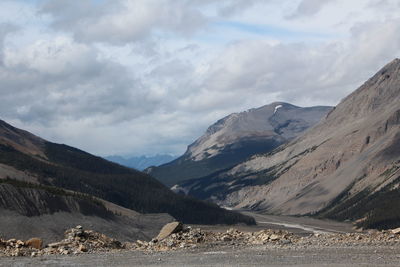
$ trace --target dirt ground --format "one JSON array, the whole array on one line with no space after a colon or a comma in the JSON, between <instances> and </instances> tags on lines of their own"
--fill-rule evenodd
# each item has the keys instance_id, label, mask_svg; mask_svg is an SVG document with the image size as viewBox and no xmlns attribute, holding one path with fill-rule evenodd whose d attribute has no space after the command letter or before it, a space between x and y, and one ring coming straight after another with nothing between
<instances>
[{"instance_id":1,"label":"dirt ground","mask_svg":"<svg viewBox=\"0 0 400 267\"><path fill-rule=\"evenodd\" d=\"M241 248L229 247L223 248L219 247L218 250L209 249L205 250L177 251L150 253L135 251L113 253L95 254L86 254L74 256L49 256L34 258L23 257L21 258L2 258L0 266L114 266L295 266L399 266L400 262L400 247L362 247L346 248L334 247L322 248L284 249L268 249L262 246L256 246L254 247Z\"/></svg>"}]
</instances>

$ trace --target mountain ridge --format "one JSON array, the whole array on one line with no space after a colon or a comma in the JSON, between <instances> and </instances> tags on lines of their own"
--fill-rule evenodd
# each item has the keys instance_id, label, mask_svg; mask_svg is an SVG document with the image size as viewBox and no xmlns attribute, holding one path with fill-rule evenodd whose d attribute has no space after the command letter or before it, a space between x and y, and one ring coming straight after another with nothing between
<instances>
[{"instance_id":1,"label":"mountain ridge","mask_svg":"<svg viewBox=\"0 0 400 267\"><path fill-rule=\"evenodd\" d=\"M331 107L324 106L308 107L300 107L284 102L274 102L274 103L251 109L238 113L231 114L219 120L208 128L203 135L190 145L182 156L171 162L155 168L149 168L146 171L168 186L172 186L183 181L202 177L212 173L232 166L257 153L268 152L282 144L291 140L316 123L331 110Z\"/></svg>"},{"instance_id":2,"label":"mountain ridge","mask_svg":"<svg viewBox=\"0 0 400 267\"><path fill-rule=\"evenodd\" d=\"M111 202L120 206L143 213L169 213L177 219L187 223L234 223L238 222L255 223L251 218L219 208L218 206L199 201L193 198L178 196L152 177L139 171L116 164L78 149L62 144L48 142L25 131L16 128L2 121L0 125L0 137L0 179L12 179L35 185L49 186L88 195ZM20 148L25 144L29 145L29 149Z\"/></svg>"},{"instance_id":3,"label":"mountain ridge","mask_svg":"<svg viewBox=\"0 0 400 267\"><path fill-rule=\"evenodd\" d=\"M238 180L255 181L262 179L261 183L235 188L234 184L216 195L208 194L207 197L222 205L238 208L248 208L266 211L270 213L294 215L314 214L337 219L361 220L364 226L393 227L394 225L386 222L390 216L399 216L392 220L400 223L400 215L391 208L380 206L376 199L383 200L385 195L393 195L400 182L400 65L400 60L396 59L385 66L356 90L344 99L319 123L297 138L268 154L257 155L223 172L210 177L208 183L202 184L203 188L211 187L219 181L227 181L234 182ZM374 203L369 211L361 208L369 203ZM201 179L199 179L192 187L198 187ZM399 199L391 197L393 201L400 204ZM363 213L355 212L354 207L365 212ZM205 195L205 191L196 193ZM390 210L390 214L381 211ZM229 189L227 196L223 194ZM354 217L349 211L354 211Z\"/></svg>"}]
</instances>

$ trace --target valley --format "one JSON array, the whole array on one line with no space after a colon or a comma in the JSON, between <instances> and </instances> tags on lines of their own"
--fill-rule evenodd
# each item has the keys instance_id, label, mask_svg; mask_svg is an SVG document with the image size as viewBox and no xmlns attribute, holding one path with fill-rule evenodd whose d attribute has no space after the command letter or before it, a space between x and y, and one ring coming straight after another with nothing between
<instances>
[{"instance_id":1,"label":"valley","mask_svg":"<svg viewBox=\"0 0 400 267\"><path fill-rule=\"evenodd\" d=\"M400 59L393 59L351 94L346 97L334 108L324 108L325 112L321 112L321 107L301 108L285 103L278 102L253 110L228 116L210 127L204 135L191 145L182 157L166 165L150 170L159 180L171 185L167 172L168 167L184 175L188 161L193 168L203 168L205 161L222 157L225 146L221 145L219 149L207 154L207 144L218 144L217 140L224 140L233 134L241 135L240 126L251 130L251 124L261 113L264 120L270 116L267 122L256 121L257 127L267 127L263 130L267 133L273 122L279 121L283 125L274 130L274 138L293 137L264 152L258 152L229 167L210 170L201 177L192 177L188 175L171 188L175 192L213 202L221 206L237 210L244 209L279 215L313 216L343 221L348 220L356 223L357 227L385 229L397 227L400 223L400 215L398 207L400 203L399 191L400 179L399 129L400 125ZM315 124L298 132L291 130L301 128L299 118L313 118ZM164 171L166 176L155 173Z\"/></svg>"},{"instance_id":2,"label":"valley","mask_svg":"<svg viewBox=\"0 0 400 267\"><path fill-rule=\"evenodd\" d=\"M0 267L19 266L208 266L212 267L251 266L400 266L400 0L82 0L0 0Z\"/></svg>"},{"instance_id":3,"label":"valley","mask_svg":"<svg viewBox=\"0 0 400 267\"><path fill-rule=\"evenodd\" d=\"M177 264L188 266L230 264L234 258L243 266L267 263L319 265L335 266L339 263L348 266L361 263L373 265L381 259L368 254L385 255L388 267L396 262L400 248L400 214L398 208L400 201L399 115L400 59L394 59L334 108L322 106L303 108L279 101L256 109L229 115L208 128L206 133L189 146L185 154L169 163L156 167L147 168L144 172L122 166L68 145L53 143L0 120L0 256L27 256L31 255L32 259L22 258L17 264L35 264L39 259L42 265L84 265L89 262L101 266L116 261L118 265L137 264L173 266ZM35 236L40 237L40 246L32 247L28 239ZM1 264L8 264L11 258L5 257ZM156 233L160 232L169 232L162 238Z\"/></svg>"}]
</instances>

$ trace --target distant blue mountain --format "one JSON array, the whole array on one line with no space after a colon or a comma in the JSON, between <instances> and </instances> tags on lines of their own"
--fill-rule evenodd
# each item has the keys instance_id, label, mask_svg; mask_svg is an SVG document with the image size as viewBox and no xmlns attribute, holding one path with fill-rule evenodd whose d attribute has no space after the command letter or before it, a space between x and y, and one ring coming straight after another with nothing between
<instances>
[{"instance_id":1,"label":"distant blue mountain","mask_svg":"<svg viewBox=\"0 0 400 267\"><path fill-rule=\"evenodd\" d=\"M134 168L138 170L143 170L151 166L158 166L169 162L177 158L175 157L177 156L168 155L164 154L166 155L144 156L128 157L116 156L118 155L110 156L106 156L105 159L119 164L127 167Z\"/></svg>"}]
</instances>

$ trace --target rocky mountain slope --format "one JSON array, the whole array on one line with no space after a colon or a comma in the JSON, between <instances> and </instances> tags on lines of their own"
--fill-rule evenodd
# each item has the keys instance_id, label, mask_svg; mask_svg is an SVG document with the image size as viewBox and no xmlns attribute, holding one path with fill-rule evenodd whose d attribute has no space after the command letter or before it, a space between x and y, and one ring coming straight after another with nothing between
<instances>
[{"instance_id":1,"label":"rocky mountain slope","mask_svg":"<svg viewBox=\"0 0 400 267\"><path fill-rule=\"evenodd\" d=\"M249 110L244 112L232 114L220 120L208 128L206 133L189 146L185 154L173 161L155 168L151 168L146 171L168 186L172 186L182 181L196 178L203 177L216 171L231 167L238 163L243 161L254 154L268 152L294 138L310 127L317 123L320 119L330 111L331 107L320 106L304 108L281 102L277 102L258 108Z\"/></svg>"},{"instance_id":2,"label":"rocky mountain slope","mask_svg":"<svg viewBox=\"0 0 400 267\"><path fill-rule=\"evenodd\" d=\"M158 166L169 162L175 159L176 157L166 154L158 154L154 156L137 156L131 157L113 156L109 156L105 157L105 159L119 164L128 167L133 168L139 170L143 170L151 166Z\"/></svg>"},{"instance_id":3,"label":"rocky mountain slope","mask_svg":"<svg viewBox=\"0 0 400 267\"><path fill-rule=\"evenodd\" d=\"M213 199L220 204L236 208L251 208L278 214L317 214L324 217L355 220L362 226L384 228L400 226L400 213L398 209L400 202L400 60L396 59L387 65L355 91L344 99L317 125L300 137L268 154L258 155L230 169L207 177L207 183L200 179L195 183L187 184L186 190L191 194Z\"/></svg>"},{"instance_id":4,"label":"rocky mountain slope","mask_svg":"<svg viewBox=\"0 0 400 267\"><path fill-rule=\"evenodd\" d=\"M59 218L68 218L68 225L63 225L63 229L77 225L77 218L88 217L100 219L90 220L93 224L99 224L99 220L106 220L112 224L100 224L112 232L118 232L119 227L126 227L130 224L133 229L140 229L145 223L153 227L159 226L156 219L152 225L140 215L133 220L114 216L120 214L130 217L140 213L167 213L179 220L189 223L254 223L254 219L222 209L215 205L199 201L193 198L180 196L175 194L155 179L144 173L112 163L101 158L69 146L48 142L25 131L16 128L0 120L0 209L8 211L0 213L0 226L10 229L18 222L29 221L34 222L47 215L52 221L65 221ZM56 228L58 232L61 228L45 222L41 230L47 227L51 229Z\"/></svg>"}]
</instances>

